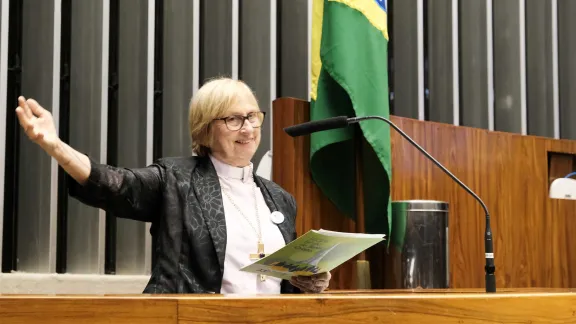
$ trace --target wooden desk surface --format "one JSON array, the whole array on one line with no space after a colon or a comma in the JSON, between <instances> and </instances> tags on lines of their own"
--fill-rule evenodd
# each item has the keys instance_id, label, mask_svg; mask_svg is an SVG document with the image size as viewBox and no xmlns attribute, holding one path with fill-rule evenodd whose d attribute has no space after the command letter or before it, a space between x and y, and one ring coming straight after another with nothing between
<instances>
[{"instance_id":1,"label":"wooden desk surface","mask_svg":"<svg viewBox=\"0 0 576 324\"><path fill-rule=\"evenodd\" d=\"M363 323L576 323L576 290L566 289L504 289L494 294L487 294L479 289L460 289L450 290L338 291L317 295L253 296L227 295L16 295L0 295L0 324L23 323L268 323L327 323L333 324L354 322Z\"/></svg>"}]
</instances>

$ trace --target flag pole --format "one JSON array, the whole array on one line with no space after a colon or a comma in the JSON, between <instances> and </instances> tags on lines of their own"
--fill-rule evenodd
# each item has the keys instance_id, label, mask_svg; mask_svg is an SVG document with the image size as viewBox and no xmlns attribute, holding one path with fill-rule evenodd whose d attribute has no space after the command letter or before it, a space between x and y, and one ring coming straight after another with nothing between
<instances>
[{"instance_id":1,"label":"flag pole","mask_svg":"<svg viewBox=\"0 0 576 324\"><path fill-rule=\"evenodd\" d=\"M354 144L355 166L355 192L356 224L356 233L365 233L365 218L364 201L363 178L362 155L363 135L359 124L357 124L355 128ZM368 260L366 260L366 253L364 251L359 254L356 265L356 277L357 289L371 289L370 270L370 265Z\"/></svg>"}]
</instances>

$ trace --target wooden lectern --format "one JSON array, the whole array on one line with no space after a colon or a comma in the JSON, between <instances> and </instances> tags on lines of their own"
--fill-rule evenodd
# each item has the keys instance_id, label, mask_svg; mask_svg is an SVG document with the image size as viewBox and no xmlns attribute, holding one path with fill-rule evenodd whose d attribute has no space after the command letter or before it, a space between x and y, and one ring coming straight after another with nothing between
<instances>
[{"instance_id":1,"label":"wooden lectern","mask_svg":"<svg viewBox=\"0 0 576 324\"><path fill-rule=\"evenodd\" d=\"M576 255L570 252L576 250L576 237L571 239L571 231L576 228L576 201L549 199L548 194L549 184L555 179L576 170L576 141L561 140L478 129L391 116L391 120L481 197L490 211L494 240L497 288L542 287L576 287ZM450 276L451 288L484 288L484 240L485 216L480 206L473 198L401 136L391 128L392 154L392 200L428 199L445 201L450 204L449 224ZM341 214L313 183L309 171L309 136L292 138L282 130L288 126L309 121L309 102L292 98L279 98L273 102L273 180L295 196L298 206L297 229L299 236L311 229L324 229L355 232L354 222ZM384 288L384 279L391 266L383 264L386 251L370 251L367 255L371 264L372 289ZM332 289L355 289L353 259L333 272Z\"/></svg>"}]
</instances>

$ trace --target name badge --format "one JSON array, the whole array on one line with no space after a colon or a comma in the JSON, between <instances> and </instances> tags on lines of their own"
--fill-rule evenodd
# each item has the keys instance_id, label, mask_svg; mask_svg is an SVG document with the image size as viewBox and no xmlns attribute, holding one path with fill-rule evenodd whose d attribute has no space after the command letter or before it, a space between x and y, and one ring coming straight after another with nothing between
<instances>
[{"instance_id":1,"label":"name badge","mask_svg":"<svg viewBox=\"0 0 576 324\"><path fill-rule=\"evenodd\" d=\"M276 224L281 224L284 220L284 216L281 212L277 211L275 211L271 213L270 217L272 222Z\"/></svg>"}]
</instances>

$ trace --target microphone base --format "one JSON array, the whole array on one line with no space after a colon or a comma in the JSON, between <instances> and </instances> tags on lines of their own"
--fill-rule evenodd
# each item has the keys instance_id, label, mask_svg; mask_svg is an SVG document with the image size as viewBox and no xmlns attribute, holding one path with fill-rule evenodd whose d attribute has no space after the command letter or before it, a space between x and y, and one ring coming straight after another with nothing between
<instances>
[{"instance_id":1,"label":"microphone base","mask_svg":"<svg viewBox=\"0 0 576 324\"><path fill-rule=\"evenodd\" d=\"M495 293L496 291L496 279L494 274L493 273L491 274L486 274L485 278L486 284L486 292L489 293Z\"/></svg>"}]
</instances>

